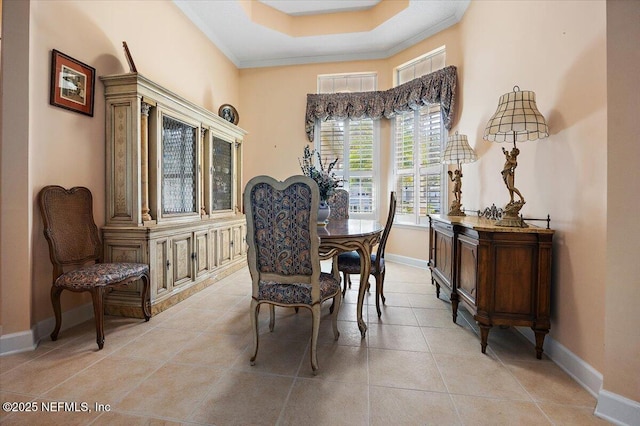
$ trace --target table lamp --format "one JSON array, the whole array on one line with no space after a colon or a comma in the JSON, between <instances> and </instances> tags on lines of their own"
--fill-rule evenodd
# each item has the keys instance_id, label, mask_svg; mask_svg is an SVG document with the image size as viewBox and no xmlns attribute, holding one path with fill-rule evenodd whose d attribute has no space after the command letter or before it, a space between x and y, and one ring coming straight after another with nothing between
<instances>
[{"instance_id":1,"label":"table lamp","mask_svg":"<svg viewBox=\"0 0 640 426\"><path fill-rule=\"evenodd\" d=\"M453 216L465 216L465 213L461 210L462 178L462 163L470 163L477 160L477 156L473 149L469 146L467 136L456 132L455 134L448 137L448 141L443 156L442 163L447 164L457 164L458 168L453 172L450 170L448 171L449 177L454 183L453 193L455 198L452 202L448 215Z\"/></svg>"},{"instance_id":2,"label":"table lamp","mask_svg":"<svg viewBox=\"0 0 640 426\"><path fill-rule=\"evenodd\" d=\"M519 150L516 146L516 142L541 139L549 135L547 124L544 117L539 111L536 104L534 91L520 91L519 86L514 86L513 91L500 96L498 108L487 124L483 138L488 141L499 142L513 142L513 147L510 152L503 147L502 151L505 156L505 163L501 172L503 180L509 192L510 200L503 209L503 217L495 225L511 227L528 227L518 215L525 202L524 198L521 193L515 186L515 172ZM519 196L519 201L514 201L514 194Z\"/></svg>"}]
</instances>

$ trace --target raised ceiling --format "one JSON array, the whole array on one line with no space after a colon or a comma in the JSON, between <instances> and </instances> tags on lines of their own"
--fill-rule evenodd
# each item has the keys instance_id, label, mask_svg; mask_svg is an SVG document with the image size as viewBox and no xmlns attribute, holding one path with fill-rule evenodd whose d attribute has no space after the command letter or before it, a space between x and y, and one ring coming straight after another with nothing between
<instances>
[{"instance_id":1,"label":"raised ceiling","mask_svg":"<svg viewBox=\"0 0 640 426\"><path fill-rule=\"evenodd\" d=\"M471 0L331 0L317 1L295 0L173 0L191 21L239 68L245 68L312 63L386 58L407 48L455 24L461 19Z\"/></svg>"},{"instance_id":2,"label":"raised ceiling","mask_svg":"<svg viewBox=\"0 0 640 426\"><path fill-rule=\"evenodd\" d=\"M290 0L259 0L260 2L287 14L295 16L298 15L319 14L360 10L366 10L380 3L380 0Z\"/></svg>"}]
</instances>

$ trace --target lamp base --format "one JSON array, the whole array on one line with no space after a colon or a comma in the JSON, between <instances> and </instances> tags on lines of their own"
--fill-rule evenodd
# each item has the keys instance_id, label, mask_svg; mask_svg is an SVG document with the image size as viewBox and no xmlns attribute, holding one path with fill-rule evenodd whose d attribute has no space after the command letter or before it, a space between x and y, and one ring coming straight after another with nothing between
<instances>
[{"instance_id":1,"label":"lamp base","mask_svg":"<svg viewBox=\"0 0 640 426\"><path fill-rule=\"evenodd\" d=\"M502 218L496 222L496 226L511 227L527 228L529 226L520 218L519 213L521 209L525 203L524 201L512 201L507 204L504 208Z\"/></svg>"},{"instance_id":2,"label":"lamp base","mask_svg":"<svg viewBox=\"0 0 640 426\"><path fill-rule=\"evenodd\" d=\"M461 205L460 201L456 200L455 200L451 203L450 210L448 213L449 216L466 216L466 215L461 209Z\"/></svg>"}]
</instances>

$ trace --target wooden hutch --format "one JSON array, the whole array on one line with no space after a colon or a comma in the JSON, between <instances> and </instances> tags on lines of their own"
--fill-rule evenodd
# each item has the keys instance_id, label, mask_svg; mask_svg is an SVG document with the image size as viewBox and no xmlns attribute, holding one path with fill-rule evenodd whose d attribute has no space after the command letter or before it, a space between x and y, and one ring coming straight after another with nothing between
<instances>
[{"instance_id":1,"label":"wooden hutch","mask_svg":"<svg viewBox=\"0 0 640 426\"><path fill-rule=\"evenodd\" d=\"M137 73L100 76L105 88L106 110L106 224L102 229L105 261L139 262L149 264L151 280L150 311L154 315L246 265L246 222L241 203L242 144L245 131L215 114L180 97ZM127 287L110 293L105 302L107 314L141 317L139 304L141 283L133 283Z\"/></svg>"}]
</instances>

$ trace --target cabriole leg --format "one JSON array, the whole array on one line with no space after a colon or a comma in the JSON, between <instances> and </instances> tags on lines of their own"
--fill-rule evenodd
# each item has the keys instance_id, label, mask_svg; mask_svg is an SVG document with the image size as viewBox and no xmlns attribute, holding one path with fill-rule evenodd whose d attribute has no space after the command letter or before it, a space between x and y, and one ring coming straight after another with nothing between
<instances>
[{"instance_id":1,"label":"cabriole leg","mask_svg":"<svg viewBox=\"0 0 640 426\"><path fill-rule=\"evenodd\" d=\"M61 327L61 309L60 296L63 289L52 286L51 291L51 299L55 317L56 323L55 327L53 331L50 336L52 341L56 341Z\"/></svg>"}]
</instances>

